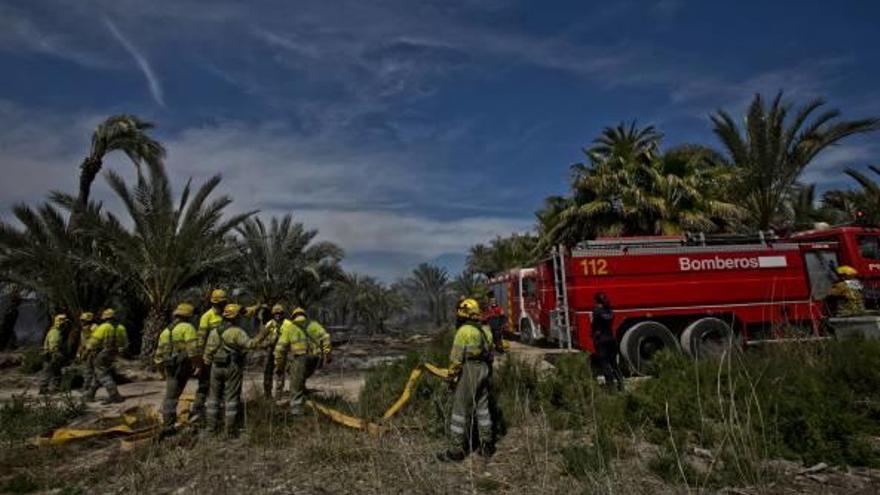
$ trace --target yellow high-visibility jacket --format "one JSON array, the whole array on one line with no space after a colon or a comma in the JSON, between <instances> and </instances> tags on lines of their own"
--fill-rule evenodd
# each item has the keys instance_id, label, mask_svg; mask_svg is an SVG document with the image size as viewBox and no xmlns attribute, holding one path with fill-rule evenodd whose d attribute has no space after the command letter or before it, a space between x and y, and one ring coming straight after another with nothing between
<instances>
[{"instance_id":1,"label":"yellow high-visibility jacket","mask_svg":"<svg viewBox=\"0 0 880 495\"><path fill-rule=\"evenodd\" d=\"M60 328L56 326L52 326L47 333L43 343L43 352L46 354L59 354L61 351L62 336Z\"/></svg>"},{"instance_id":2,"label":"yellow high-visibility jacket","mask_svg":"<svg viewBox=\"0 0 880 495\"><path fill-rule=\"evenodd\" d=\"M275 367L280 370L283 366L288 353L295 357L309 354L309 341L304 331L298 326L289 320L285 320L282 325L280 335L274 349Z\"/></svg>"},{"instance_id":3,"label":"yellow high-visibility jacket","mask_svg":"<svg viewBox=\"0 0 880 495\"><path fill-rule=\"evenodd\" d=\"M836 313L841 316L849 316L861 314L865 312L864 300L861 283L856 280L841 280L832 285L830 294L841 299Z\"/></svg>"},{"instance_id":4,"label":"yellow high-visibility jacket","mask_svg":"<svg viewBox=\"0 0 880 495\"><path fill-rule=\"evenodd\" d=\"M265 330L260 332L256 337L250 338L245 331L238 327L229 325L226 329L213 330L208 337L203 357L205 365L209 366L213 364L216 359L226 358L230 356L243 358L246 351L257 348L262 344L266 334Z\"/></svg>"},{"instance_id":5,"label":"yellow high-visibility jacket","mask_svg":"<svg viewBox=\"0 0 880 495\"><path fill-rule=\"evenodd\" d=\"M213 307L204 312L200 318L197 334L198 352L202 354L205 350L207 341L213 330L219 330L223 323L221 312L215 311Z\"/></svg>"},{"instance_id":6,"label":"yellow high-visibility jacket","mask_svg":"<svg viewBox=\"0 0 880 495\"><path fill-rule=\"evenodd\" d=\"M99 325L92 333L87 344L87 351L92 352L98 350L103 350L121 353L125 351L128 346L128 342L127 333L125 327L121 325L114 325L108 321Z\"/></svg>"},{"instance_id":7,"label":"yellow high-visibility jacket","mask_svg":"<svg viewBox=\"0 0 880 495\"><path fill-rule=\"evenodd\" d=\"M493 346L493 342L491 329L487 326L480 326L470 323L466 323L457 330L455 335L449 359L450 363L449 368L452 373L457 373L461 368L464 362L468 360L487 360Z\"/></svg>"},{"instance_id":8,"label":"yellow high-visibility jacket","mask_svg":"<svg viewBox=\"0 0 880 495\"><path fill-rule=\"evenodd\" d=\"M293 324L302 329L308 339L309 353L313 355L320 356L329 354L332 350L331 343L331 338L329 334L321 324L313 320L309 320L304 317L300 317L293 320Z\"/></svg>"},{"instance_id":9,"label":"yellow high-visibility jacket","mask_svg":"<svg viewBox=\"0 0 880 495\"><path fill-rule=\"evenodd\" d=\"M154 362L160 366L168 362L176 355L184 355L191 359L199 355L199 351L196 330L193 325L187 322L179 322L172 328L165 328L160 334L157 347L154 356Z\"/></svg>"},{"instance_id":10,"label":"yellow high-visibility jacket","mask_svg":"<svg viewBox=\"0 0 880 495\"><path fill-rule=\"evenodd\" d=\"M268 348L273 350L281 335L283 327L290 324L289 320L283 319L280 323L274 319L272 319L264 325L267 333L264 345Z\"/></svg>"},{"instance_id":11,"label":"yellow high-visibility jacket","mask_svg":"<svg viewBox=\"0 0 880 495\"><path fill-rule=\"evenodd\" d=\"M81 357L85 355L87 348L87 344L92 334L97 326L96 324L86 324L82 326L79 344L77 352L77 357Z\"/></svg>"}]
</instances>

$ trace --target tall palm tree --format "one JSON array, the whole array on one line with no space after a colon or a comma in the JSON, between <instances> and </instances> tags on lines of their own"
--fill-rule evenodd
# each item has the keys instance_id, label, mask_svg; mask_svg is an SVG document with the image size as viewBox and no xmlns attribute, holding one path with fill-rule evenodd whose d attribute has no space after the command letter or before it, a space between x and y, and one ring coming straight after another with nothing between
<instances>
[{"instance_id":1,"label":"tall palm tree","mask_svg":"<svg viewBox=\"0 0 880 495\"><path fill-rule=\"evenodd\" d=\"M108 212L93 230L94 235L111 249L115 257L114 264L101 266L106 270L115 273L132 286L148 306L143 330L141 352L143 356L150 356L155 347L156 339L167 318L167 313L173 301L183 290L198 285L218 270L224 270L238 260L238 250L228 237L238 225L251 216L253 212L224 217L224 212L232 201L228 196L210 198L220 182L220 176L214 176L192 193L190 181L186 184L178 201L172 197L171 185L161 161L146 162L147 176L141 175L131 188L116 172L109 171L106 177L111 188L121 200L130 222L124 222ZM126 223L133 225L129 230Z\"/></svg>"},{"instance_id":2,"label":"tall palm tree","mask_svg":"<svg viewBox=\"0 0 880 495\"><path fill-rule=\"evenodd\" d=\"M449 277L446 269L422 262L403 283L403 287L412 294L414 301L423 305L427 311L427 315L431 322L438 326L448 321L451 306L449 295Z\"/></svg>"},{"instance_id":3,"label":"tall palm tree","mask_svg":"<svg viewBox=\"0 0 880 495\"><path fill-rule=\"evenodd\" d=\"M806 167L824 150L847 137L880 129L880 119L839 120L840 112L834 109L818 113L826 102L821 99L812 100L792 114L792 104L783 101L783 93L779 92L767 108L761 94L756 94L750 105L742 128L725 110L719 110L712 117L715 132L725 148L727 162L738 169L737 191L750 215L750 226L758 229L783 228L793 221L786 206L791 200L798 179Z\"/></svg>"},{"instance_id":4,"label":"tall palm tree","mask_svg":"<svg viewBox=\"0 0 880 495\"><path fill-rule=\"evenodd\" d=\"M298 304L309 305L325 296L333 283L341 277L342 271L340 265L343 255L342 249L330 242L313 242L318 231L306 229L302 223L295 223L289 214L280 219L272 217L268 229L260 218L251 218L243 222L237 229L239 235L237 245L241 258L237 275L239 284L246 294L261 302L270 303L277 301L294 301Z\"/></svg>"},{"instance_id":5,"label":"tall palm tree","mask_svg":"<svg viewBox=\"0 0 880 495\"><path fill-rule=\"evenodd\" d=\"M89 202L92 184L102 169L104 158L113 151L121 151L126 154L140 172L143 163L157 162L163 160L165 153L165 149L160 143L149 136L146 132L153 128L152 124L132 115L116 115L108 118L97 126L92 136L90 151L81 164L78 194L75 211L74 223L78 223L79 216Z\"/></svg>"}]
</instances>

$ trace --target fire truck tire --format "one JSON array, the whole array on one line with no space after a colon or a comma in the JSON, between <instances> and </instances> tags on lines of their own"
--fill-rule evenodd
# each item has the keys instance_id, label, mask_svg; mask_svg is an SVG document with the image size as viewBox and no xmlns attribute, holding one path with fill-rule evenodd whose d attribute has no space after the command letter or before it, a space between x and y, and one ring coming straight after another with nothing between
<instances>
[{"instance_id":1,"label":"fire truck tire","mask_svg":"<svg viewBox=\"0 0 880 495\"><path fill-rule=\"evenodd\" d=\"M681 348L689 355L694 358L717 357L732 347L734 335L732 328L727 323L720 319L712 317L706 317L698 320L688 325L680 337Z\"/></svg>"},{"instance_id":2,"label":"fire truck tire","mask_svg":"<svg viewBox=\"0 0 880 495\"><path fill-rule=\"evenodd\" d=\"M620 343L620 352L632 373L642 375L650 373L650 360L654 353L662 349L670 349L679 350L679 342L666 326L656 321L644 321L636 324L625 332Z\"/></svg>"}]
</instances>

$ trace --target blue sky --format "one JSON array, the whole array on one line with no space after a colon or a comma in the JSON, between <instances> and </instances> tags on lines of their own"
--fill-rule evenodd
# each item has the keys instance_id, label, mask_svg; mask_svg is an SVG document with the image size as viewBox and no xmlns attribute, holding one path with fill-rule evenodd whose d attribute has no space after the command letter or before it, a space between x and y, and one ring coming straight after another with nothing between
<instances>
[{"instance_id":1,"label":"blue sky","mask_svg":"<svg viewBox=\"0 0 880 495\"><path fill-rule=\"evenodd\" d=\"M169 148L168 167L172 176L199 180L220 172L238 210L260 209L265 216L289 213L346 249L348 268L390 280L422 261L436 260L458 270L468 246L501 234L529 230L544 196L565 192L569 166L602 128L627 119L658 126L668 146L691 141L715 145L707 115L719 107L739 116L755 91L771 95L781 89L796 103L821 95L848 117L880 116L880 4L876 2L708 2L680 0L596 2L455 1L195 1L1 0L0 9L0 169L0 207L5 215L13 203L38 201L51 189L73 190L80 158L87 152L90 129L109 113L132 112L158 124L155 134ZM877 135L850 140L824 154L803 176L823 188L848 185L840 169L878 163ZM112 209L115 203L101 178L94 193ZM130 174L134 169L116 156L107 165Z\"/></svg>"}]
</instances>

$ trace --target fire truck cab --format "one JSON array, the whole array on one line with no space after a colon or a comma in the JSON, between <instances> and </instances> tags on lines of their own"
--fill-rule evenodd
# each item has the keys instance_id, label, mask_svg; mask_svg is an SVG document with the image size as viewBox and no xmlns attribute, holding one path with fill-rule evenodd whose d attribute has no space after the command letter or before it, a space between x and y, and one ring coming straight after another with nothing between
<instances>
[{"instance_id":1,"label":"fire truck cab","mask_svg":"<svg viewBox=\"0 0 880 495\"><path fill-rule=\"evenodd\" d=\"M824 242L836 244L838 261L842 265L849 265L858 271L858 277L864 285L864 294L867 307L880 308L880 228L870 227L846 226L844 227L832 227L812 230L798 233L791 236L791 240L799 242L810 242L819 243Z\"/></svg>"}]
</instances>

